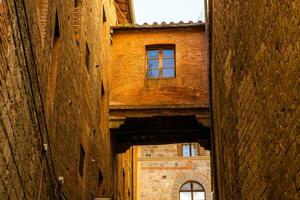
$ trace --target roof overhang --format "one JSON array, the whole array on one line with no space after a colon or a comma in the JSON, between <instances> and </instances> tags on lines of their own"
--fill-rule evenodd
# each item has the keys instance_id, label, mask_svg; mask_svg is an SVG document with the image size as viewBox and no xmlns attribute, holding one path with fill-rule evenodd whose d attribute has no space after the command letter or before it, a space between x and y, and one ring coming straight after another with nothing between
<instances>
[{"instance_id":1,"label":"roof overhang","mask_svg":"<svg viewBox=\"0 0 300 200\"><path fill-rule=\"evenodd\" d=\"M114 26L113 25L112 30L116 31L125 30L134 30L153 29L174 29L191 28L197 28L201 30L205 30L205 23L201 22L193 23L194 22L185 23L181 22L177 23L174 23L172 22L168 24L163 22L164 23L159 24L155 22L156 23L150 24L145 23L141 25L137 24L124 25Z\"/></svg>"}]
</instances>

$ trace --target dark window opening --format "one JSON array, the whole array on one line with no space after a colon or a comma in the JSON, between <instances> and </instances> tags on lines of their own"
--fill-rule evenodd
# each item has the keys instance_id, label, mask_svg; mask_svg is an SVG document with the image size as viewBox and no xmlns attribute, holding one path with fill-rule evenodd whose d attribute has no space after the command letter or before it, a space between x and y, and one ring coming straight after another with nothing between
<instances>
[{"instance_id":1,"label":"dark window opening","mask_svg":"<svg viewBox=\"0 0 300 200\"><path fill-rule=\"evenodd\" d=\"M103 196L105 193L105 191L103 181L104 179L101 171L99 168L98 181L98 188L99 190L102 194Z\"/></svg>"},{"instance_id":2,"label":"dark window opening","mask_svg":"<svg viewBox=\"0 0 300 200\"><path fill-rule=\"evenodd\" d=\"M74 7L76 8L81 5L81 0L75 0L74 3Z\"/></svg>"},{"instance_id":3,"label":"dark window opening","mask_svg":"<svg viewBox=\"0 0 300 200\"><path fill-rule=\"evenodd\" d=\"M85 61L87 69L89 70L90 64L90 52L88 44L86 42L86 52Z\"/></svg>"},{"instance_id":4,"label":"dark window opening","mask_svg":"<svg viewBox=\"0 0 300 200\"><path fill-rule=\"evenodd\" d=\"M130 199L131 195L130 189L128 189L127 196L128 194L128 199Z\"/></svg>"},{"instance_id":5,"label":"dark window opening","mask_svg":"<svg viewBox=\"0 0 300 200\"><path fill-rule=\"evenodd\" d=\"M175 77L175 45L154 45L156 46L151 45L146 47L147 51L147 73L146 77L149 78L171 78Z\"/></svg>"},{"instance_id":6,"label":"dark window opening","mask_svg":"<svg viewBox=\"0 0 300 200\"><path fill-rule=\"evenodd\" d=\"M83 176L84 170L84 166L85 152L81 144L80 147L80 154L79 169L79 173L82 178Z\"/></svg>"},{"instance_id":7,"label":"dark window opening","mask_svg":"<svg viewBox=\"0 0 300 200\"><path fill-rule=\"evenodd\" d=\"M126 198L126 183L125 172L123 168L122 173L122 181L123 185L122 192L122 197Z\"/></svg>"},{"instance_id":8,"label":"dark window opening","mask_svg":"<svg viewBox=\"0 0 300 200\"><path fill-rule=\"evenodd\" d=\"M104 97L105 93L105 90L103 80L101 83L101 97Z\"/></svg>"},{"instance_id":9,"label":"dark window opening","mask_svg":"<svg viewBox=\"0 0 300 200\"><path fill-rule=\"evenodd\" d=\"M60 37L60 31L59 24L58 13L56 12L55 24L54 37L54 44Z\"/></svg>"},{"instance_id":10,"label":"dark window opening","mask_svg":"<svg viewBox=\"0 0 300 200\"><path fill-rule=\"evenodd\" d=\"M104 6L103 7L103 23L105 23L107 21L106 14Z\"/></svg>"}]
</instances>

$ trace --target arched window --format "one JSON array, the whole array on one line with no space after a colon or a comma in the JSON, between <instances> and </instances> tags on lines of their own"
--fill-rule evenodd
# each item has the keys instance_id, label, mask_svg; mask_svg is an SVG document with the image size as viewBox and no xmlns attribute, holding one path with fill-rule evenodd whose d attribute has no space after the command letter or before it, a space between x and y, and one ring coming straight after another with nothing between
<instances>
[{"instance_id":1,"label":"arched window","mask_svg":"<svg viewBox=\"0 0 300 200\"><path fill-rule=\"evenodd\" d=\"M205 200L205 191L202 185L194 181L189 181L181 186L180 191L180 200Z\"/></svg>"}]
</instances>

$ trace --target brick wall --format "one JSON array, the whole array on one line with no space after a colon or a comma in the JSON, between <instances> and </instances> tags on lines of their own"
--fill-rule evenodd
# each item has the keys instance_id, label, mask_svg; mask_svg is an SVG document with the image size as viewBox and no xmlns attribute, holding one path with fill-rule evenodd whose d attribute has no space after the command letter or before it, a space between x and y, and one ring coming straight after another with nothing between
<instances>
[{"instance_id":1,"label":"brick wall","mask_svg":"<svg viewBox=\"0 0 300 200\"><path fill-rule=\"evenodd\" d=\"M211 57L210 64L212 72L212 99L214 130L214 146L216 162L216 173L219 199L300 199L300 138L299 134L300 98L299 94L300 88L299 80L300 72L299 67L300 59L299 54L300 46L299 11L300 6L299 1L272 2L268 1L210 1L210 13L212 26L211 39Z\"/></svg>"},{"instance_id":2,"label":"brick wall","mask_svg":"<svg viewBox=\"0 0 300 200\"><path fill-rule=\"evenodd\" d=\"M80 37L75 37L74 24L74 1L13 1L1 0L0 5L0 107L1 114L0 121L0 198L9 199L37 199L40 193L40 199L55 199L54 195L59 194L68 199L87 199L93 195L111 197L115 190L114 170L116 165L114 156L112 151L108 127L108 111L109 79L108 75L110 40L110 25L116 25L116 15L113 1L81 1ZM80 145L85 151L83 178L79 173ZM99 171L103 174L103 185L100 190L98 183ZM42 149L42 143L48 144L48 151L43 154ZM106 12L106 23L102 22L103 8ZM59 186L58 177L64 177L64 183ZM90 52L88 57L86 53L87 45Z\"/></svg>"},{"instance_id":3,"label":"brick wall","mask_svg":"<svg viewBox=\"0 0 300 200\"><path fill-rule=\"evenodd\" d=\"M204 107L208 107L208 100L207 69L205 63L205 35L202 27L197 27L157 29L148 29L114 30L113 39L113 60L111 73L112 87L110 102L111 106L146 106L187 105L196 105ZM146 79L146 45L152 45L155 44L175 44L176 74L176 78Z\"/></svg>"},{"instance_id":4,"label":"brick wall","mask_svg":"<svg viewBox=\"0 0 300 200\"><path fill-rule=\"evenodd\" d=\"M170 145L151 145L139 147L141 148L139 157L145 158L148 157L176 157L178 154L177 149L178 151L177 145L172 144Z\"/></svg>"},{"instance_id":5,"label":"brick wall","mask_svg":"<svg viewBox=\"0 0 300 200\"><path fill-rule=\"evenodd\" d=\"M177 155L177 144L170 145L144 146L138 147L137 156L137 176L136 174L137 183L136 192L137 200L150 200L154 199L161 200L172 200L179 199L179 192L182 185L189 181L195 181L199 183L204 187L207 200L211 200L212 198L211 178L210 171L211 171L210 164L210 160L209 156L184 157Z\"/></svg>"},{"instance_id":6,"label":"brick wall","mask_svg":"<svg viewBox=\"0 0 300 200\"><path fill-rule=\"evenodd\" d=\"M37 196L38 192L37 190L33 191L32 188L38 188L41 168L39 157L39 142L35 137L35 129L33 120L31 119L30 110L30 106L26 97L26 89L22 77L22 71L17 67L18 56L14 50L17 46L14 42L14 35L10 34L13 32L12 21L9 21L9 6L6 1L0 1L0 111L1 111L0 126L0 195L2 199L22 199Z\"/></svg>"},{"instance_id":7,"label":"brick wall","mask_svg":"<svg viewBox=\"0 0 300 200\"><path fill-rule=\"evenodd\" d=\"M134 148L132 147L124 153L120 154L118 154L117 158L117 162L119 162L115 165L117 166L116 175L116 185L117 189L115 195L115 199L118 200L132 200L134 194L133 181L134 165L133 167L134 157L134 153L133 155Z\"/></svg>"},{"instance_id":8,"label":"brick wall","mask_svg":"<svg viewBox=\"0 0 300 200\"><path fill-rule=\"evenodd\" d=\"M76 8L74 2L61 2L59 5L56 1L49 5L48 24L48 33L45 38L45 44L42 50L38 43L33 43L33 48L36 48L36 57L43 56L45 60L40 59L38 65L38 74L42 84L41 88L45 107L47 123L50 134L50 138L53 148L53 154L54 164L57 174L64 177L63 191L69 199L87 199L91 196L99 196L112 197L114 190L114 183L111 178L113 175L113 157L110 142L110 136L108 130L108 89L109 80L107 74L108 61L110 44L109 29L109 25L115 25L116 21L114 14L114 8L110 1L97 2L95 1L91 2L80 0ZM60 53L55 56L55 44L54 40L56 19L58 21L60 37ZM85 153L83 175L82 178L79 173L80 147L82 146ZM100 190L98 183L99 171L101 171L103 178L103 185ZM107 21L102 21L103 9L105 8ZM31 34L36 34L33 28ZM101 96L101 92L106 94ZM56 61L56 65L52 64Z\"/></svg>"}]
</instances>

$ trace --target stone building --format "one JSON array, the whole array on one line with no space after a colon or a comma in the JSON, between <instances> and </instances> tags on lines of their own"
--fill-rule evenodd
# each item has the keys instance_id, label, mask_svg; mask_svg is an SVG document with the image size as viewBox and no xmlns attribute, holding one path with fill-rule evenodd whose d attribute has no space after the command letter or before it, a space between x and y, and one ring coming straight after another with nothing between
<instances>
[{"instance_id":1,"label":"stone building","mask_svg":"<svg viewBox=\"0 0 300 200\"><path fill-rule=\"evenodd\" d=\"M213 129L212 139L215 176L215 188L216 199L260 200L265 199L300 199L300 84L299 80L300 74L300 26L300 1L295 0L287 1L263 1L259 0L243 1L210 0L208 5L209 9L209 64L211 80L211 98Z\"/></svg>"},{"instance_id":2,"label":"stone building","mask_svg":"<svg viewBox=\"0 0 300 200\"><path fill-rule=\"evenodd\" d=\"M192 194L195 200L212 200L211 173L210 156L210 152L199 146L199 144L191 143L187 143L183 144L160 145L150 146L141 146L137 147L137 159L136 166L137 170L136 181L136 200L150 200L154 199L161 200L179 200L192 199L190 197ZM193 183L193 188L185 185ZM201 184L199 188L195 187L195 184Z\"/></svg>"},{"instance_id":3,"label":"stone building","mask_svg":"<svg viewBox=\"0 0 300 200\"><path fill-rule=\"evenodd\" d=\"M112 44L111 90L110 105L111 133L116 139L120 152L132 145L159 144L166 144L182 142L199 142L209 150L209 125L208 100L208 77L206 65L206 48L204 24L200 23L156 24L150 25L146 24L142 25L119 26L113 27ZM180 195L194 195L195 200L198 194L205 199L212 200L209 153L197 144L186 143L185 145L169 145L143 146L133 147L133 170L134 190L135 198L139 200L168 200L179 199L183 200L190 199ZM185 185L192 184L201 188L194 191L180 191ZM183 157L182 149L188 147L193 148L193 155ZM125 190L121 186L120 191Z\"/></svg>"},{"instance_id":4,"label":"stone building","mask_svg":"<svg viewBox=\"0 0 300 200\"><path fill-rule=\"evenodd\" d=\"M116 156L112 147L109 129L108 105L109 97L109 75L111 39L110 27L122 24L128 24L134 21L133 13L130 5L131 1L116 1L108 0L98 1L76 0L69 1L51 0L22 1L0 0L0 9L0 132L0 199L91 199L95 197L115 197L116 173L117 166L123 163L122 155Z\"/></svg>"},{"instance_id":5,"label":"stone building","mask_svg":"<svg viewBox=\"0 0 300 200\"><path fill-rule=\"evenodd\" d=\"M95 199L106 198L128 200L134 198L136 185L134 178L138 152L134 145L151 145L175 143L198 143L206 149L211 149L212 176L214 198L223 200L300 199L300 168L299 113L300 109L299 66L300 35L299 22L300 2L295 0L285 1L239 1L207 0L207 36L204 32L205 24L134 25L132 0L74 0L70 1L54 0L0 0L0 199ZM205 181L197 180L192 187L201 188L200 182L206 191Z\"/></svg>"},{"instance_id":6,"label":"stone building","mask_svg":"<svg viewBox=\"0 0 300 200\"><path fill-rule=\"evenodd\" d=\"M110 121L116 126L111 129L112 135L116 138L116 142L120 148L127 148L132 145L159 144L166 144L182 142L201 142L201 145L209 149L210 145L208 87L208 77L206 64L206 59L205 24L200 22L200 23L157 24L151 25L146 24L142 25L118 26L112 28L112 61L111 72Z\"/></svg>"}]
</instances>

